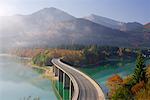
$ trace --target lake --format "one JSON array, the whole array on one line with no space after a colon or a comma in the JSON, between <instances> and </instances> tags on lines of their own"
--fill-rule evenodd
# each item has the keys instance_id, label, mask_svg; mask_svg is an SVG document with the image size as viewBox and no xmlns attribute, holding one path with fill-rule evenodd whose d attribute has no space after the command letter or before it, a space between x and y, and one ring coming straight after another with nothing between
<instances>
[{"instance_id":1,"label":"lake","mask_svg":"<svg viewBox=\"0 0 150 100\"><path fill-rule=\"evenodd\" d=\"M108 87L107 89L106 83L107 79L113 75L117 74L121 76L123 79L126 76L131 74L134 70L136 65L136 61L132 59L124 60L115 59L114 61L114 58L111 62L111 60L106 63L96 67L92 68L85 68L79 69L89 75L91 77L98 82L98 83L101 87L104 93L106 94L108 91ZM149 64L150 64L150 59L146 61L146 65Z\"/></svg>"},{"instance_id":2,"label":"lake","mask_svg":"<svg viewBox=\"0 0 150 100\"><path fill-rule=\"evenodd\" d=\"M17 57L13 57L8 55L0 54L0 100L34 100L36 98L40 98L40 100L57 100L57 98L55 95L52 85L51 81L47 79L43 78L39 72L33 69L26 64L28 60L23 58ZM103 90L105 94L109 91L108 90L105 84L108 78L115 74L119 74L122 77L124 77L132 73L135 67L135 60L121 60L118 59L110 61L109 62L93 68L85 68L79 69L86 73L99 83ZM146 64L150 64L150 59L146 61ZM57 84L56 87L57 89Z\"/></svg>"},{"instance_id":3,"label":"lake","mask_svg":"<svg viewBox=\"0 0 150 100\"><path fill-rule=\"evenodd\" d=\"M34 70L30 67L25 64L27 60L23 59L24 58L14 57L4 54L0 54L0 100L34 100L38 100L39 97L39 100L57 100L57 99L53 90L52 85L50 80L46 79L44 79L41 75L41 74Z\"/></svg>"}]
</instances>

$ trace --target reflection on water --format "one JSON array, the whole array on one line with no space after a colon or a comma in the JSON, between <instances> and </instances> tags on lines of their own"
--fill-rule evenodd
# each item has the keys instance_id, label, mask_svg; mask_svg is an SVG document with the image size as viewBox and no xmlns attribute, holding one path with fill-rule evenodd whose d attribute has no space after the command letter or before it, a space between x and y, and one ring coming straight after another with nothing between
<instances>
[{"instance_id":1,"label":"reflection on water","mask_svg":"<svg viewBox=\"0 0 150 100\"><path fill-rule=\"evenodd\" d=\"M25 63L27 60L20 58L13 57L4 55L0 55L0 100L24 100L31 98L29 99L33 100L33 98L36 98L38 100L39 97L40 99L41 100L56 100L56 99L55 95L51 86L51 82L49 80L45 79L43 79L39 73L29 67L30 66L25 65Z\"/></svg>"}]
</instances>

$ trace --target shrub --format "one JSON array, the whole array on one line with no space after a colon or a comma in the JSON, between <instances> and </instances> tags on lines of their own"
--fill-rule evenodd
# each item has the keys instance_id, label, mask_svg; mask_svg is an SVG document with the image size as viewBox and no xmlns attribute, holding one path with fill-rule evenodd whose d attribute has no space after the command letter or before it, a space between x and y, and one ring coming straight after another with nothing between
<instances>
[{"instance_id":1,"label":"shrub","mask_svg":"<svg viewBox=\"0 0 150 100\"><path fill-rule=\"evenodd\" d=\"M141 91L137 93L135 97L136 100L150 100L150 83L145 85L147 86L146 87L140 90Z\"/></svg>"},{"instance_id":2,"label":"shrub","mask_svg":"<svg viewBox=\"0 0 150 100\"><path fill-rule=\"evenodd\" d=\"M106 82L108 89L109 87L109 95L108 93L109 97L112 97L113 94L115 94L116 90L121 86L123 81L121 77L119 75L115 75L111 77L107 80L107 84Z\"/></svg>"},{"instance_id":3,"label":"shrub","mask_svg":"<svg viewBox=\"0 0 150 100\"><path fill-rule=\"evenodd\" d=\"M112 97L113 100L132 100L133 98L132 94L130 90L130 89L125 86L122 86L118 88L115 93Z\"/></svg>"},{"instance_id":4,"label":"shrub","mask_svg":"<svg viewBox=\"0 0 150 100\"><path fill-rule=\"evenodd\" d=\"M133 94L137 94L145 85L144 81L142 81L138 83L131 88L131 90Z\"/></svg>"}]
</instances>

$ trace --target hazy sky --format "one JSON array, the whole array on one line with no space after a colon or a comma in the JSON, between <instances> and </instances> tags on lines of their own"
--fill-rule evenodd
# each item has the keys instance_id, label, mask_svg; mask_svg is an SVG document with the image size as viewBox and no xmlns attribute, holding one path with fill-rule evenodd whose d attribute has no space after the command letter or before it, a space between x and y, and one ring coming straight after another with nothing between
<instances>
[{"instance_id":1,"label":"hazy sky","mask_svg":"<svg viewBox=\"0 0 150 100\"><path fill-rule=\"evenodd\" d=\"M86 16L90 14L95 14L106 17L114 19L121 21L129 22L130 21L137 21L143 23L145 23L150 22L150 0L0 0L0 16L10 15L19 14L29 14L39 10L46 7L55 7L65 11L72 15L77 17L81 17Z\"/></svg>"}]
</instances>

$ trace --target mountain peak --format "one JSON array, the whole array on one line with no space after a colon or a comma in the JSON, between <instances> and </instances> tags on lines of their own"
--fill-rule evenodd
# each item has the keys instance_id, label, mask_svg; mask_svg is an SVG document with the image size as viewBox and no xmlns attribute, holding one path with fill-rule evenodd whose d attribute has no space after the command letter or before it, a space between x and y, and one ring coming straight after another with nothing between
<instances>
[{"instance_id":1,"label":"mountain peak","mask_svg":"<svg viewBox=\"0 0 150 100\"><path fill-rule=\"evenodd\" d=\"M32 15L35 14L44 13L48 13L61 12L65 12L61 10L54 7L48 7L50 8L46 7L48 8L44 8L32 14Z\"/></svg>"},{"instance_id":2,"label":"mountain peak","mask_svg":"<svg viewBox=\"0 0 150 100\"><path fill-rule=\"evenodd\" d=\"M56 21L61 21L72 20L76 17L74 17L71 15L59 9L52 7L48 8L44 8L36 12L31 14L32 17L35 18L40 18L41 19L42 18L46 20L47 21L53 21L51 22Z\"/></svg>"},{"instance_id":3,"label":"mountain peak","mask_svg":"<svg viewBox=\"0 0 150 100\"><path fill-rule=\"evenodd\" d=\"M53 11L57 11L55 10L61 11L63 11L59 9L54 7L47 7L40 10L42 11L47 10L48 11L52 10Z\"/></svg>"}]
</instances>

